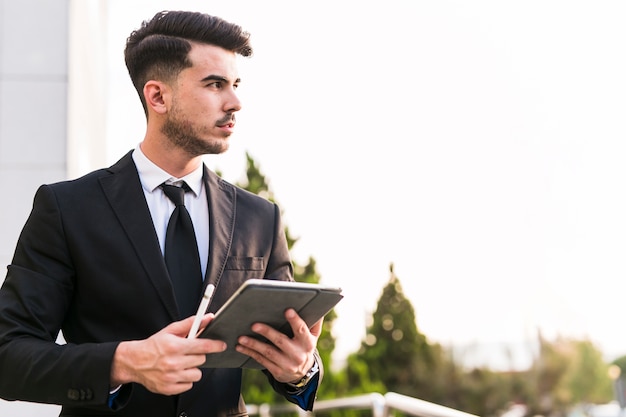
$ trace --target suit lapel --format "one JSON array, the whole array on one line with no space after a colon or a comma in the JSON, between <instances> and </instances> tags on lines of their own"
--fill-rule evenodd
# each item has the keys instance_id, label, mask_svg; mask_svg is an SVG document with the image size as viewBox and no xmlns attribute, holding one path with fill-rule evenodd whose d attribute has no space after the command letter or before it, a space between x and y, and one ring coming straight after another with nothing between
<instances>
[{"instance_id":1,"label":"suit lapel","mask_svg":"<svg viewBox=\"0 0 626 417\"><path fill-rule=\"evenodd\" d=\"M178 319L178 311L172 286L168 276L166 267L158 241L136 168L131 156L132 150L108 170L114 175L102 176L100 180L104 193L116 214L135 250L162 301L174 321Z\"/></svg>"},{"instance_id":2,"label":"suit lapel","mask_svg":"<svg viewBox=\"0 0 626 417\"><path fill-rule=\"evenodd\" d=\"M210 232L209 247L209 257L205 279L205 286L209 283L213 284L217 287L225 267L231 247L235 222L235 215L236 193L235 187L224 181L204 166L204 179L207 192L209 211Z\"/></svg>"}]
</instances>

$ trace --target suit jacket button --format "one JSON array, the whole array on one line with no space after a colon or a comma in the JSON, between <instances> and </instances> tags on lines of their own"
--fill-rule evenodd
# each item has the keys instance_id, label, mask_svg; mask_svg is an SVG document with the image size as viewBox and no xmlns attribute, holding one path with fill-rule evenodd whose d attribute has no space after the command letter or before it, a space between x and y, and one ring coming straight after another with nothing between
<instances>
[{"instance_id":1,"label":"suit jacket button","mask_svg":"<svg viewBox=\"0 0 626 417\"><path fill-rule=\"evenodd\" d=\"M68 399L73 400L75 401L80 399L80 392L78 389L74 389L70 388L72 389L68 389L67 395Z\"/></svg>"},{"instance_id":2,"label":"suit jacket button","mask_svg":"<svg viewBox=\"0 0 626 417\"><path fill-rule=\"evenodd\" d=\"M80 400L84 401L87 400L91 400L93 395L91 389L81 389L80 392Z\"/></svg>"}]
</instances>

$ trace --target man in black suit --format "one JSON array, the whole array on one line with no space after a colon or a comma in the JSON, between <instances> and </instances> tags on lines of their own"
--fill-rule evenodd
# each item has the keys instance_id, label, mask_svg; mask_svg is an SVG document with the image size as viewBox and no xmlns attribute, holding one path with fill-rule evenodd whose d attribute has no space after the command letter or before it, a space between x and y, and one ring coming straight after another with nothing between
<instances>
[{"instance_id":1,"label":"man in black suit","mask_svg":"<svg viewBox=\"0 0 626 417\"><path fill-rule=\"evenodd\" d=\"M241 104L235 92L240 82L235 55L250 56L249 35L238 26L209 15L189 12L160 12L128 37L124 59L147 116L146 135L139 145L110 168L95 171L76 180L41 186L35 196L32 211L20 236L13 259L0 292L0 398L59 404L65 416L214 416L247 415L241 393L241 369L202 369L207 354L225 350L223 341L187 337L200 297L190 306L178 300L164 257L167 224L174 205L163 192L162 183L186 187L185 204L193 221L201 271L198 286L216 285L209 311L215 312L244 281L251 278L293 280L292 266L277 205L227 183L204 166L201 155L226 152ZM316 345L321 329L321 321L310 329L292 309L285 313L294 333L292 338L257 322L252 329L273 343L269 344L250 338L241 338L236 349L261 363L274 389L304 409L311 410L322 371ZM205 327L214 316L206 314L200 326ZM67 344L55 344L61 330Z\"/></svg>"}]
</instances>

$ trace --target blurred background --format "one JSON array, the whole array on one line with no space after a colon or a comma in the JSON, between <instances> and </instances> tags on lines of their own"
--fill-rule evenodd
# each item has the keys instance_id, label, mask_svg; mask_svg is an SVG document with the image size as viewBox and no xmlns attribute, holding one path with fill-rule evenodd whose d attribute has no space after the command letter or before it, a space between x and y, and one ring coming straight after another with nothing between
<instances>
[{"instance_id":1,"label":"blurred background","mask_svg":"<svg viewBox=\"0 0 626 417\"><path fill-rule=\"evenodd\" d=\"M343 287L345 298L335 310L333 363L339 368L361 345L392 268L415 312L417 327L430 341L455 350L463 364L505 371L528 368L539 350L538 335L550 341L563 336L590 341L608 362L626 354L626 343L621 329L626 270L625 115L626 107L626 3L619 1L461 1L308 1L23 0L0 0L0 184L13 187L11 202L0 205L0 263L9 264L21 228L29 212L35 190L41 184L72 178L111 164L142 140L145 119L123 63L124 40L141 22L163 9L199 10L236 22L251 32L255 55L240 62L242 109L228 153L206 158L206 163L232 183L245 180L247 154L259 165L292 233L298 240L292 250L296 263L313 257L322 282ZM57 415L58 407L0 402L0 415Z\"/></svg>"}]
</instances>

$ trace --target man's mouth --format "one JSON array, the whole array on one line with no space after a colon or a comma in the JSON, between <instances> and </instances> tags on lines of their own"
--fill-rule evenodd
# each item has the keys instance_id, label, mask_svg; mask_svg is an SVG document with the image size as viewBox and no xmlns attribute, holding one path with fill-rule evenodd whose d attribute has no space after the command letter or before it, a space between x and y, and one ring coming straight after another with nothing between
<instances>
[{"instance_id":1,"label":"man's mouth","mask_svg":"<svg viewBox=\"0 0 626 417\"><path fill-rule=\"evenodd\" d=\"M233 128L235 125L235 116L233 115L226 115L228 116L223 118L217 121L216 125L219 127Z\"/></svg>"}]
</instances>

